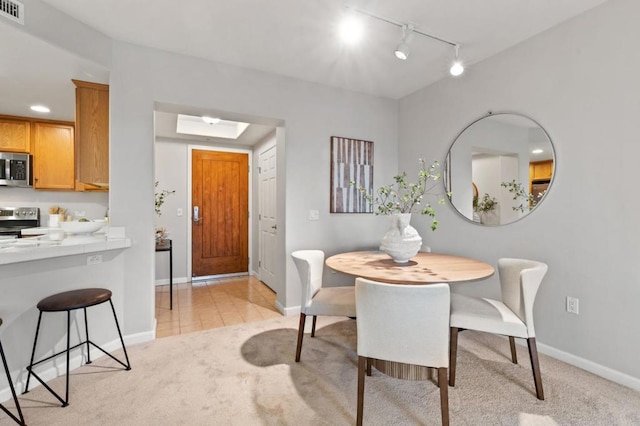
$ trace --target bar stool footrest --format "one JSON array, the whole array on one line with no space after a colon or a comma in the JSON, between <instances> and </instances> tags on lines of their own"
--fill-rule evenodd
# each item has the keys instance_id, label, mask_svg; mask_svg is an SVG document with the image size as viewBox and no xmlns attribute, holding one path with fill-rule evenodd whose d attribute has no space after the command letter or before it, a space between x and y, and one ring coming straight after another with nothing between
<instances>
[{"instance_id":1,"label":"bar stool footrest","mask_svg":"<svg viewBox=\"0 0 640 426\"><path fill-rule=\"evenodd\" d=\"M57 393L33 371L33 367L44 362L52 359L60 355L66 354L68 350L63 350L36 362L26 367L26 370L34 377L54 396L62 403L62 407L68 406L68 401L66 401ZM81 346L89 344L96 348L120 364L124 367L125 371L131 370L128 360L126 364L93 342L85 340L69 348L68 352ZM23 392L23 394L29 393L28 389ZM85 364L92 363L90 361Z\"/></svg>"}]
</instances>

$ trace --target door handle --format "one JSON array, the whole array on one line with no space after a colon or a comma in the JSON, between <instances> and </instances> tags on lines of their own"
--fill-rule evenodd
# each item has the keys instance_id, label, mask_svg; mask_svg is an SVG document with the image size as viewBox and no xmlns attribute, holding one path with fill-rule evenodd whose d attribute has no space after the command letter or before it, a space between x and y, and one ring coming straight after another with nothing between
<instances>
[{"instance_id":1,"label":"door handle","mask_svg":"<svg viewBox=\"0 0 640 426\"><path fill-rule=\"evenodd\" d=\"M200 221L199 212L199 208L198 206L194 206L193 209L193 220L196 224L197 223Z\"/></svg>"}]
</instances>

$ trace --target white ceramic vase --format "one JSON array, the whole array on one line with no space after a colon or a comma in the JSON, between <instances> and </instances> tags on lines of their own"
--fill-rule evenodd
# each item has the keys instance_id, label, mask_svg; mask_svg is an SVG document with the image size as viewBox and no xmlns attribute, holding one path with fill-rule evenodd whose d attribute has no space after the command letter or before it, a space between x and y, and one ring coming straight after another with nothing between
<instances>
[{"instance_id":1,"label":"white ceramic vase","mask_svg":"<svg viewBox=\"0 0 640 426\"><path fill-rule=\"evenodd\" d=\"M397 214L390 215L390 227L386 234L382 238L380 246L380 250L391 256L396 263L406 263L417 254L421 247L422 243L422 239L416 230L410 225L411 213Z\"/></svg>"}]
</instances>

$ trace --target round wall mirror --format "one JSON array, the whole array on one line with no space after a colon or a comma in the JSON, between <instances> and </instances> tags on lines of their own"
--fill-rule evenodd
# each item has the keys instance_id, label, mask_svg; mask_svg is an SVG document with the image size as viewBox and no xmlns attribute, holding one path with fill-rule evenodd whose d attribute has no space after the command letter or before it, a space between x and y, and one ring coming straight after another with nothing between
<instances>
[{"instance_id":1,"label":"round wall mirror","mask_svg":"<svg viewBox=\"0 0 640 426\"><path fill-rule=\"evenodd\" d=\"M501 225L511 223L524 217L541 204L552 184L555 170L555 155L553 145L546 131L535 121L525 116L514 113L491 113L471 123L458 134L451 146L446 159L445 172L445 186L450 195L449 199L454 208L464 217L470 221L485 225Z\"/></svg>"}]
</instances>

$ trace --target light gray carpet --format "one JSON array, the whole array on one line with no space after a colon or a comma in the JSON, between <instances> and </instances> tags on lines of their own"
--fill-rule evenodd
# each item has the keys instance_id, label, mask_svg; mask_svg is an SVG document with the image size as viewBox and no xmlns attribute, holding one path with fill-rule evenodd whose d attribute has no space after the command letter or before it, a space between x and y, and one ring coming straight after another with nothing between
<instances>
[{"instance_id":1,"label":"light gray carpet","mask_svg":"<svg viewBox=\"0 0 640 426\"><path fill-rule=\"evenodd\" d=\"M356 334L355 320L319 318L316 337L305 336L301 363L294 363L297 317L286 317L161 339L128 348L133 370L127 372L116 368L117 364L105 357L72 372L70 406L60 408L51 395L41 386L20 397L27 422L31 426L48 425L355 425L356 399ZM521 365L510 364L508 341L504 338L467 331L460 334L457 382L455 388L449 388L451 425L640 425L640 393L634 391L542 355L540 360L546 401L536 399L526 348L518 347ZM406 381L387 377L375 371L365 382L365 425L440 424L438 387L431 381ZM64 377L49 382L55 389L63 391ZM0 411L0 425L12 425L9 419Z\"/></svg>"}]
</instances>

